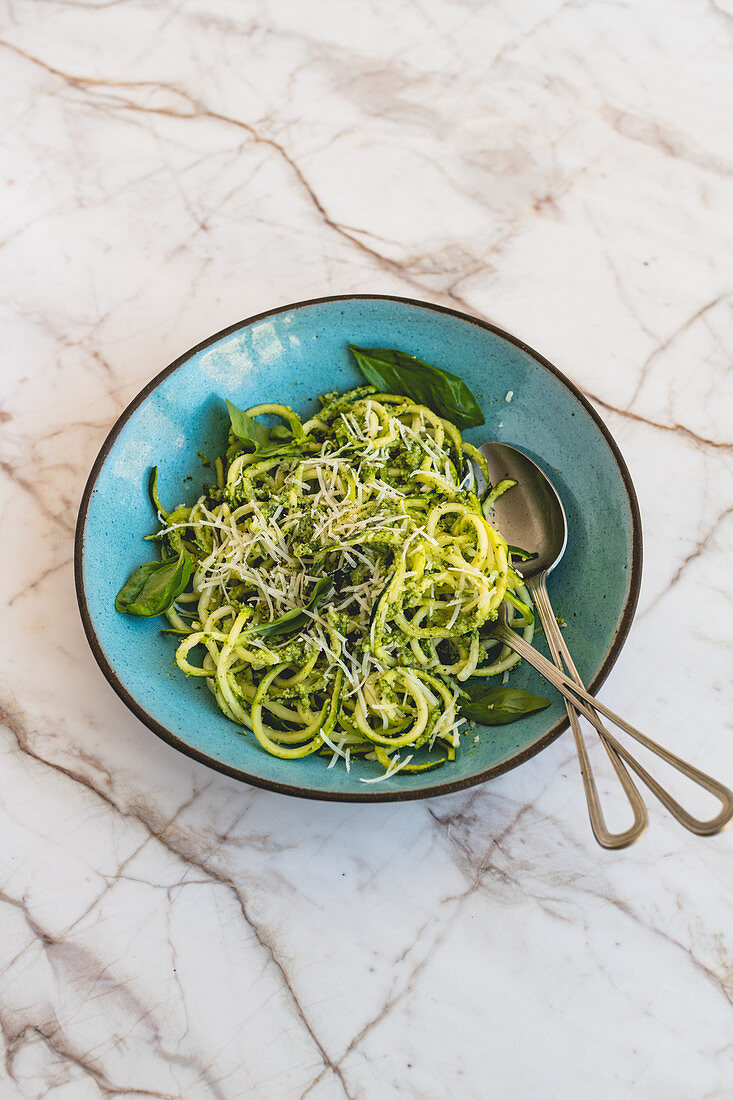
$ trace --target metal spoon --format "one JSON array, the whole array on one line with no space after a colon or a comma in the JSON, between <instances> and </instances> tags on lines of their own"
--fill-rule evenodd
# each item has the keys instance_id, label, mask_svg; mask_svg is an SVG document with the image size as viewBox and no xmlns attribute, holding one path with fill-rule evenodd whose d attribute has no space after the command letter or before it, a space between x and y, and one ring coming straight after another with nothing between
<instances>
[{"instance_id":1,"label":"metal spoon","mask_svg":"<svg viewBox=\"0 0 733 1100\"><path fill-rule=\"evenodd\" d=\"M683 826L699 835L711 835L724 829L733 816L733 791L653 741L597 700L585 689L557 623L546 588L546 577L561 560L567 544L567 521L560 497L542 470L520 450L502 443L487 443L480 448L487 461L491 481L495 485L503 478L515 479L518 484L495 501L493 512L497 527L510 544L518 545L537 556L521 565L521 570L546 634L554 665L503 623L497 622L495 636L525 659L552 683L564 696L578 754L592 829L599 844L606 848L622 848L634 843L644 832L648 819L642 799L622 761L628 765ZM723 806L714 818L704 822L690 814L662 787L601 722L599 713L683 774L715 795ZM578 718L581 713L597 729L633 811L633 824L622 833L613 833L607 828Z\"/></svg>"}]
</instances>

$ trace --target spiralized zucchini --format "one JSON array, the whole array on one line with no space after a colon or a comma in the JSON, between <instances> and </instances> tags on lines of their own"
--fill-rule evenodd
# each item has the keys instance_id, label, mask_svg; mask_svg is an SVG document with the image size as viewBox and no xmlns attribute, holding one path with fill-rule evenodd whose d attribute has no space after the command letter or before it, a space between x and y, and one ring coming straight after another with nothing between
<instances>
[{"instance_id":1,"label":"spiralized zucchini","mask_svg":"<svg viewBox=\"0 0 733 1100\"><path fill-rule=\"evenodd\" d=\"M248 415L275 414L289 425L276 444L254 452L232 434L226 457L216 462L218 482L194 504L161 518L165 554L189 553L197 563L187 589L166 613L174 632L182 635L175 659L185 675L204 679L226 717L253 733L262 748L281 759L298 759L317 752L349 765L354 756L366 756L385 769L365 783L402 771L423 771L454 759L460 743L460 687L468 678L500 676L519 662L515 654L493 640L489 629L503 602L508 623L531 640L534 620L528 592L510 563L506 542L488 520L478 495L477 469L491 491L482 455L462 439L456 427L421 404L365 386L341 395L325 395L320 411L304 424L288 406L262 405L248 410Z\"/></svg>"}]
</instances>

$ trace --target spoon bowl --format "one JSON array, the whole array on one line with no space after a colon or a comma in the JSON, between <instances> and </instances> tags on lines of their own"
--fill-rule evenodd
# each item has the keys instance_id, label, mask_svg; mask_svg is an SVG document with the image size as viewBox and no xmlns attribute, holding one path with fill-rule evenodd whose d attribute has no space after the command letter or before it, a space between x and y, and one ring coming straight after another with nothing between
<instances>
[{"instance_id":1,"label":"spoon bowl","mask_svg":"<svg viewBox=\"0 0 733 1100\"><path fill-rule=\"evenodd\" d=\"M486 460L492 485L497 485L502 479L510 479L518 483L494 501L492 512L497 527L510 545L516 546L536 556L522 563L521 570L525 580L540 574L551 572L560 561L565 551L568 533L566 514L558 493L541 469L526 455L515 447L499 442L488 442L479 447Z\"/></svg>"}]
</instances>

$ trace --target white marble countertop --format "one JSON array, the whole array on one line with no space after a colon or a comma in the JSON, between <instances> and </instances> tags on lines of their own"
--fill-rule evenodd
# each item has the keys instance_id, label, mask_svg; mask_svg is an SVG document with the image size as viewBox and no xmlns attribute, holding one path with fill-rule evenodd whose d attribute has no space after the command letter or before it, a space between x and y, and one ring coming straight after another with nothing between
<instances>
[{"instance_id":1,"label":"white marble countertop","mask_svg":"<svg viewBox=\"0 0 733 1100\"><path fill-rule=\"evenodd\" d=\"M592 842L570 735L494 783L434 802L365 806L306 803L246 787L197 765L157 740L125 709L97 669L82 633L72 583L72 535L80 494L96 452L119 412L152 375L196 342L234 321L281 303L340 292L394 293L451 305L498 323L539 349L593 398L623 450L639 493L645 533L645 580L636 623L602 696L646 730L731 783L731 643L733 247L732 226L731 0L473 2L469 1L8 0L2 14L3 135L0 252L3 326L1 444L3 634L0 832L0 1096L31 1098L387 1098L718 1098L733 1096L732 833L702 841L687 834L654 804L648 833L635 848L611 855Z\"/></svg>"}]
</instances>

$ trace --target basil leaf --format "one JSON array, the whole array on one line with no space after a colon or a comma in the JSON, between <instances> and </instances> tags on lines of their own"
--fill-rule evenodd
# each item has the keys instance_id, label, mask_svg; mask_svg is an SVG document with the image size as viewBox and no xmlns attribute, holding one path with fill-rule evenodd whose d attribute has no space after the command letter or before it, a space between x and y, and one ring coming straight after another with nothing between
<instances>
[{"instance_id":1,"label":"basil leaf","mask_svg":"<svg viewBox=\"0 0 733 1100\"><path fill-rule=\"evenodd\" d=\"M459 704L461 716L471 721L487 726L509 724L526 715L545 709L550 705L550 701L520 689L503 686L488 687L479 681L469 681L462 686L469 692L469 699L463 698Z\"/></svg>"},{"instance_id":2,"label":"basil leaf","mask_svg":"<svg viewBox=\"0 0 733 1100\"><path fill-rule=\"evenodd\" d=\"M349 347L365 377L382 392L403 394L416 402L426 405L439 415L447 419L460 429L484 424L484 417L474 395L459 377L445 370L432 366L413 356L395 349L363 348L350 344Z\"/></svg>"},{"instance_id":3,"label":"basil leaf","mask_svg":"<svg viewBox=\"0 0 733 1100\"><path fill-rule=\"evenodd\" d=\"M247 630L246 634L257 634L263 636L288 635L299 632L312 620L304 612L314 610L317 605L333 588L333 581L331 577L322 577L316 583L309 599L303 608L291 610L278 618L269 622L256 625Z\"/></svg>"},{"instance_id":4,"label":"basil leaf","mask_svg":"<svg viewBox=\"0 0 733 1100\"><path fill-rule=\"evenodd\" d=\"M281 425L270 428L262 424L237 407L227 399L226 403L230 418L232 433L243 443L250 444L253 452L258 455L264 456L278 453L285 449L285 444L291 440L291 433L289 429Z\"/></svg>"},{"instance_id":5,"label":"basil leaf","mask_svg":"<svg viewBox=\"0 0 733 1100\"><path fill-rule=\"evenodd\" d=\"M138 568L121 588L115 600L116 611L139 616L150 617L159 615L169 609L177 598L185 589L193 569L193 559L183 551L176 560L172 558L162 562L148 562Z\"/></svg>"}]
</instances>

